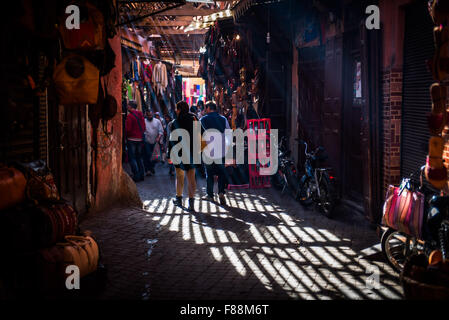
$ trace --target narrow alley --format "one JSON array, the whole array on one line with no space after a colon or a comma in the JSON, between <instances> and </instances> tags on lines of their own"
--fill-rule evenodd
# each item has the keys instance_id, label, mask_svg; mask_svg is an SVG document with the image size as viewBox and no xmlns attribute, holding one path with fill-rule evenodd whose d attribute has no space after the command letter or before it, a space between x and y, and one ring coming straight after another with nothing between
<instances>
[{"instance_id":1,"label":"narrow alley","mask_svg":"<svg viewBox=\"0 0 449 320\"><path fill-rule=\"evenodd\" d=\"M174 313L162 319L184 319L197 314L177 310L186 300L200 308L230 302L251 307L263 300L275 309L301 308L310 300L352 301L449 300L449 0L44 0L12 0L10 9L0 10L0 32L3 45L0 49L0 253L0 300L42 300L73 303L86 301L129 300L146 307L163 306ZM257 320L277 318L274 310ZM231 314L215 314L215 319Z\"/></svg>"},{"instance_id":2,"label":"narrow alley","mask_svg":"<svg viewBox=\"0 0 449 320\"><path fill-rule=\"evenodd\" d=\"M173 206L174 178L168 179L168 168L159 164L156 168L156 174L137 185L146 210L124 208L100 213L86 220L80 227L94 231L102 249L108 273L107 287L102 294L103 299L208 299L271 299L402 299L402 290L397 275L387 264L380 252L379 238L363 217L343 213L330 220L313 211L306 211L293 199L272 189L252 190L231 190L227 192L228 206L223 206L200 200L202 195L197 195L196 214ZM379 269L380 288L369 288L366 281L373 266ZM200 192L205 192L205 179L198 179Z\"/></svg>"}]
</instances>

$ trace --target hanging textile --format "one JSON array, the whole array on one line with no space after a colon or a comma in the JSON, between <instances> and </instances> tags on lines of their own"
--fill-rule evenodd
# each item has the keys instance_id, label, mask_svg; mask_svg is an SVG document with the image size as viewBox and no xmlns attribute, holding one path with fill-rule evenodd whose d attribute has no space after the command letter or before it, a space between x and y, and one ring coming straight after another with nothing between
<instances>
[{"instance_id":1,"label":"hanging textile","mask_svg":"<svg viewBox=\"0 0 449 320\"><path fill-rule=\"evenodd\" d=\"M126 96L128 100L133 100L133 90L132 85L130 80L125 80L124 87L125 85Z\"/></svg>"},{"instance_id":2,"label":"hanging textile","mask_svg":"<svg viewBox=\"0 0 449 320\"><path fill-rule=\"evenodd\" d=\"M152 81L153 70L153 66L151 65L150 61L146 60L142 62L143 78L144 82L147 83L151 83Z\"/></svg>"},{"instance_id":3,"label":"hanging textile","mask_svg":"<svg viewBox=\"0 0 449 320\"><path fill-rule=\"evenodd\" d=\"M156 94L160 93L162 95L168 83L166 65L159 61L154 67L153 72L152 78L153 84L155 87Z\"/></svg>"},{"instance_id":4,"label":"hanging textile","mask_svg":"<svg viewBox=\"0 0 449 320\"><path fill-rule=\"evenodd\" d=\"M183 85L182 80L182 76L180 75L176 75L175 78L175 98L176 102L178 102L182 100L182 92L183 88L182 87Z\"/></svg>"},{"instance_id":5,"label":"hanging textile","mask_svg":"<svg viewBox=\"0 0 449 320\"><path fill-rule=\"evenodd\" d=\"M139 72L138 63L137 61L133 61L132 64L132 79L130 79L134 81L138 81L140 80L139 76Z\"/></svg>"},{"instance_id":6,"label":"hanging textile","mask_svg":"<svg viewBox=\"0 0 449 320\"><path fill-rule=\"evenodd\" d=\"M134 84L134 99L137 105L137 110L141 111L142 113L142 104L141 95L138 84L136 81Z\"/></svg>"}]
</instances>

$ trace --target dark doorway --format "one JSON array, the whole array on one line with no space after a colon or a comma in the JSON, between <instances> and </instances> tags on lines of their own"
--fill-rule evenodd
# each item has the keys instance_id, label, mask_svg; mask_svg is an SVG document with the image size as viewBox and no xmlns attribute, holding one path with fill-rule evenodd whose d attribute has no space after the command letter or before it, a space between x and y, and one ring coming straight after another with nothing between
<instances>
[{"instance_id":1,"label":"dark doorway","mask_svg":"<svg viewBox=\"0 0 449 320\"><path fill-rule=\"evenodd\" d=\"M312 47L299 49L299 95L298 130L299 138L309 142L311 149L323 144L323 133L321 117L324 98L324 46ZM298 150L299 168L305 163L304 149L302 145Z\"/></svg>"},{"instance_id":2,"label":"dark doorway","mask_svg":"<svg viewBox=\"0 0 449 320\"><path fill-rule=\"evenodd\" d=\"M343 195L348 199L360 205L363 203L363 165L364 157L362 141L363 137L362 127L364 111L366 101L363 78L362 70L363 69L360 45L360 33L357 31L345 34L344 45L345 50L344 65L344 95L343 112L344 112L342 133L343 155L343 183L342 187Z\"/></svg>"},{"instance_id":3,"label":"dark doorway","mask_svg":"<svg viewBox=\"0 0 449 320\"><path fill-rule=\"evenodd\" d=\"M53 126L50 138L50 144L51 148L50 157L50 164L62 198L68 201L75 209L79 215L84 214L87 210L88 177L87 166L87 109L86 105L70 105L65 106L61 105L52 105L58 109L53 110L52 114L56 119L57 126Z\"/></svg>"}]
</instances>

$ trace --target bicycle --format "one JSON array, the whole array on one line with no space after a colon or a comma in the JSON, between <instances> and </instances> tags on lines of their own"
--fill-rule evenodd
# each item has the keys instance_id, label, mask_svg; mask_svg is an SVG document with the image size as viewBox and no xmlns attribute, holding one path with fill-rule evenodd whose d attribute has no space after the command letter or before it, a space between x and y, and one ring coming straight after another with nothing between
<instances>
[{"instance_id":1,"label":"bicycle","mask_svg":"<svg viewBox=\"0 0 449 320\"><path fill-rule=\"evenodd\" d=\"M319 163L327 159L324 147L319 147L309 153L308 150L308 144L302 140L296 140L305 145L305 154L306 158L305 163L305 172L300 181L300 186L299 193L297 197L300 203L304 206L309 206L314 203L320 212L325 216L329 218L332 217L336 202L336 196L334 184L334 177L329 174L329 168L323 168L319 166Z\"/></svg>"},{"instance_id":2,"label":"bicycle","mask_svg":"<svg viewBox=\"0 0 449 320\"><path fill-rule=\"evenodd\" d=\"M283 136L280 141L278 151L278 164L279 162L278 171L271 178L271 182L274 187L281 190L282 195L287 190L289 190L292 197L296 199L298 194L299 186L299 181L296 168L294 162L290 157L291 151L287 149L286 142L286 138L287 137Z\"/></svg>"}]
</instances>

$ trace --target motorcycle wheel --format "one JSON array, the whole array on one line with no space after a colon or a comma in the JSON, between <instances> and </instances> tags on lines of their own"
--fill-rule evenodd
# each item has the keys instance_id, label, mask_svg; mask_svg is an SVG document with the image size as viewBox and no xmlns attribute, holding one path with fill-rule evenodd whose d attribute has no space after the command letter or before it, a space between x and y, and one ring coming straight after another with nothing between
<instances>
[{"instance_id":1,"label":"motorcycle wheel","mask_svg":"<svg viewBox=\"0 0 449 320\"><path fill-rule=\"evenodd\" d=\"M333 192L331 186L329 182L326 178L323 178L319 185L320 189L320 196L318 200L317 198L317 203L318 209L322 214L328 218L330 218L332 215L334 208L335 205L333 197Z\"/></svg>"},{"instance_id":2,"label":"motorcycle wheel","mask_svg":"<svg viewBox=\"0 0 449 320\"><path fill-rule=\"evenodd\" d=\"M381 248L384 255L389 265L398 273L402 272L406 259L412 254L412 250L410 250L410 240L408 236L398 231L391 228L388 228L383 234L381 238Z\"/></svg>"},{"instance_id":3,"label":"motorcycle wheel","mask_svg":"<svg viewBox=\"0 0 449 320\"><path fill-rule=\"evenodd\" d=\"M299 190L297 199L299 200L300 204L306 207L310 206L313 202L312 193L312 187L311 183L312 183L311 179L306 179L303 184L300 188Z\"/></svg>"}]
</instances>

